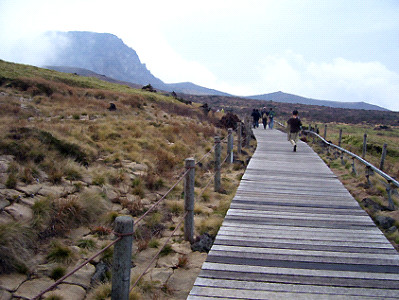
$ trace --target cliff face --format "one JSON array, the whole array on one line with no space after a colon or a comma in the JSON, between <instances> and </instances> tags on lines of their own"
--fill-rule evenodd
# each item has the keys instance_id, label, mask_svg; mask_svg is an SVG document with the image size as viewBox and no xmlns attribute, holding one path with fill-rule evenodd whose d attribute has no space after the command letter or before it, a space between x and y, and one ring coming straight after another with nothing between
<instances>
[{"instance_id":1,"label":"cliff face","mask_svg":"<svg viewBox=\"0 0 399 300\"><path fill-rule=\"evenodd\" d=\"M164 83L159 79L152 75L145 65L141 63L136 51L124 44L123 41L114 35L106 33L82 32L73 31L71 32L62 32L50 33L49 36L54 36L54 43L59 43L57 53L53 53L51 61L47 64L57 66L77 67L90 70L102 75L124 81L131 82L143 85L150 83L158 88L164 87Z\"/></svg>"}]
</instances>

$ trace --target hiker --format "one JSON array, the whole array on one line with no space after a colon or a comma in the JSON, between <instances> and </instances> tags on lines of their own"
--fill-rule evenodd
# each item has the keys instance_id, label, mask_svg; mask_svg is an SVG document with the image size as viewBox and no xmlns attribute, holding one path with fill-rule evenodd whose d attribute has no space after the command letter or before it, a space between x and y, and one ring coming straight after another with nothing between
<instances>
[{"instance_id":1,"label":"hiker","mask_svg":"<svg viewBox=\"0 0 399 300\"><path fill-rule=\"evenodd\" d=\"M253 111L251 115L253 118L253 126L254 128L258 128L259 127L259 123L260 113L258 109L253 109Z\"/></svg>"},{"instance_id":2,"label":"hiker","mask_svg":"<svg viewBox=\"0 0 399 300\"><path fill-rule=\"evenodd\" d=\"M269 128L272 129L273 129L274 124L274 120L275 112L274 113L273 108L270 108L269 113L268 111L269 123Z\"/></svg>"},{"instance_id":3,"label":"hiker","mask_svg":"<svg viewBox=\"0 0 399 300\"><path fill-rule=\"evenodd\" d=\"M262 122L265 130L267 127L267 125L268 113L266 109L266 107L263 107L263 108L261 112Z\"/></svg>"},{"instance_id":4,"label":"hiker","mask_svg":"<svg viewBox=\"0 0 399 300\"><path fill-rule=\"evenodd\" d=\"M292 117L287 121L288 127L287 138L288 136L288 142L289 140L294 147L293 150L295 153L297 149L297 143L299 135L299 133L302 129L302 125L301 121L298 116L298 111L294 110L292 114Z\"/></svg>"}]
</instances>

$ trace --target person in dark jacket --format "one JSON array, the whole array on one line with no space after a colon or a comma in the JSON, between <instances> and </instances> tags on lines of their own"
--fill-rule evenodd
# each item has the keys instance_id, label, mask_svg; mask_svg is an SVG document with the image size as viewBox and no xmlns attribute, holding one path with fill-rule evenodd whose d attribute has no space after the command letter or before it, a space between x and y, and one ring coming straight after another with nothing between
<instances>
[{"instance_id":1,"label":"person in dark jacket","mask_svg":"<svg viewBox=\"0 0 399 300\"><path fill-rule=\"evenodd\" d=\"M292 114L292 117L287 121L288 127L288 135L287 137L289 142L294 146L293 151L296 152L297 148L297 142L299 137L299 133L302 129L302 125L301 121L298 116L298 111L294 110Z\"/></svg>"},{"instance_id":2,"label":"person in dark jacket","mask_svg":"<svg viewBox=\"0 0 399 300\"><path fill-rule=\"evenodd\" d=\"M258 128L259 126L259 118L261 117L260 113L258 109L253 109L253 111L251 115L253 118L253 124L254 128Z\"/></svg>"}]
</instances>

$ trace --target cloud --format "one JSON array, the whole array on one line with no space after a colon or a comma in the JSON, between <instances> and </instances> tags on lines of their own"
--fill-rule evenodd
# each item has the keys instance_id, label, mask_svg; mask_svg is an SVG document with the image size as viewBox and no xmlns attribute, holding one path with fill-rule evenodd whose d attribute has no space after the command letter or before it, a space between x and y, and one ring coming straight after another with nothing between
<instances>
[{"instance_id":1,"label":"cloud","mask_svg":"<svg viewBox=\"0 0 399 300\"><path fill-rule=\"evenodd\" d=\"M386 66L381 63L376 61L370 62L351 61L343 58L336 58L329 62L318 62L308 61L302 56L291 51L287 51L281 55L270 55L265 57L262 61L258 69L260 80L257 87L269 92L280 90L286 92L308 97L328 100L352 102L362 101L385 107L394 110L399 111L399 104L396 97L399 93L399 74L389 70Z\"/></svg>"}]
</instances>

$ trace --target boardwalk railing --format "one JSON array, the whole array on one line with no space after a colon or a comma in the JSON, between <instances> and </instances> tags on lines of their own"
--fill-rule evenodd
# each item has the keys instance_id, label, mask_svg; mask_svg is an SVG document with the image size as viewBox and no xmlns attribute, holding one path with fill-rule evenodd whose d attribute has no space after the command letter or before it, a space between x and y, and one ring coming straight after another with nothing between
<instances>
[{"instance_id":1,"label":"boardwalk railing","mask_svg":"<svg viewBox=\"0 0 399 300\"><path fill-rule=\"evenodd\" d=\"M366 166L366 176L368 182L370 185L369 176L375 173L377 174L387 181L386 187L388 198L389 205L389 209L395 210L395 206L392 197L392 193L395 189L399 187L399 182L395 179L390 176L361 157L349 151L326 140L326 139L315 132L310 130L303 130L304 133L313 135L318 138L328 147L334 148L341 152L341 159L343 159L343 154L345 154L352 158L353 162L352 163L352 171L356 174L355 164L354 163L355 159ZM365 152L363 149L363 153ZM326 129L325 132L326 134ZM366 136L365 139L366 141Z\"/></svg>"},{"instance_id":2,"label":"boardwalk railing","mask_svg":"<svg viewBox=\"0 0 399 300\"><path fill-rule=\"evenodd\" d=\"M215 143L213 148L200 159L196 163L194 158L188 158L185 162L185 170L174 185L141 216L135 222L131 216L120 216L115 219L115 229L112 231L117 238L111 243L93 255L60 279L33 298L33 300L40 299L48 292L53 290L66 279L72 275L108 249L114 246L114 253L112 271L112 287L111 296L112 300L129 300L129 294L138 283L142 277L146 274L155 260L176 232L184 222L184 238L191 243L194 241L194 181L195 167L197 166L214 151L215 153L214 168L215 172L214 181L214 188L215 192L221 192L220 174L221 166L225 163L229 164L233 162L233 151L234 143L233 130L229 129L228 134L222 141L219 136L215 137ZM132 249L133 237L135 233L133 229L140 222L162 202L179 183L184 180L184 208L185 212L181 220L172 233L150 262L145 270L136 280L130 287L130 276ZM249 126L245 126L246 137L243 140L241 135L242 125L240 121L237 125L239 131L237 143L237 153L241 152L242 144L249 145L249 141L252 132ZM221 162L221 142L227 142L226 153L226 158ZM201 192L199 198L206 191L213 178L211 178Z\"/></svg>"}]
</instances>

